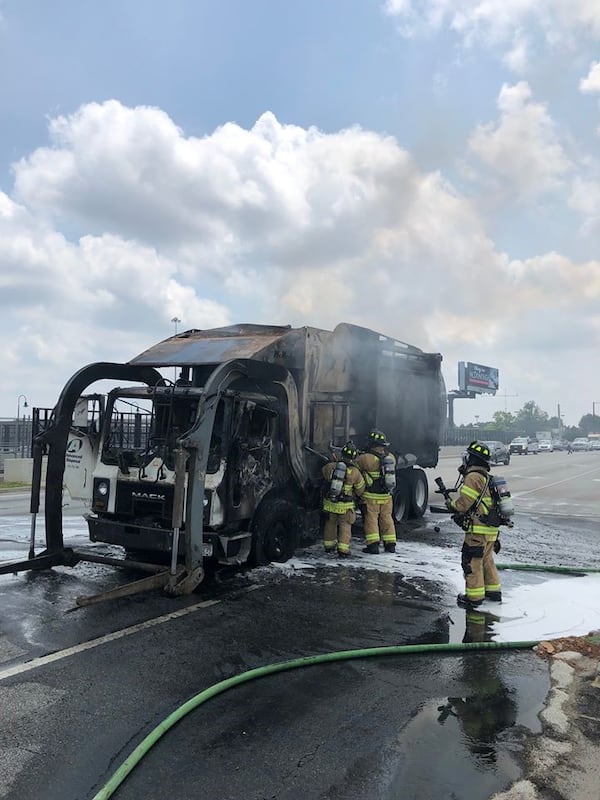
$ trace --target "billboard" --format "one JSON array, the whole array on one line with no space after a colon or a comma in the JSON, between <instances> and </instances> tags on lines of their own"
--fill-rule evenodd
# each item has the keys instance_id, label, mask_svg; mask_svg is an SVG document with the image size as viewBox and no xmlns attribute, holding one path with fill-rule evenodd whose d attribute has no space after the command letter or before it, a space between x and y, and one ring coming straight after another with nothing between
<instances>
[{"instance_id":1,"label":"billboard","mask_svg":"<svg viewBox=\"0 0 600 800\"><path fill-rule=\"evenodd\" d=\"M458 362L458 386L461 391L478 393L495 394L499 387L499 372L497 368L476 364L469 362Z\"/></svg>"}]
</instances>

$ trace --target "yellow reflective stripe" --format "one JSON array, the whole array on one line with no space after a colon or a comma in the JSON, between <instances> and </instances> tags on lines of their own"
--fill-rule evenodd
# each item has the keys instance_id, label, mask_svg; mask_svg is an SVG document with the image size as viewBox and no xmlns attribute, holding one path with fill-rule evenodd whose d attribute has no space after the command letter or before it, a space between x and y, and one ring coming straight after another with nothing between
<instances>
[{"instance_id":1,"label":"yellow reflective stripe","mask_svg":"<svg viewBox=\"0 0 600 800\"><path fill-rule=\"evenodd\" d=\"M479 496L479 492L478 492L470 487L463 484L460 491L461 495L465 495L470 499L476 500Z\"/></svg>"},{"instance_id":2,"label":"yellow reflective stripe","mask_svg":"<svg viewBox=\"0 0 600 800\"><path fill-rule=\"evenodd\" d=\"M332 513L339 514L343 514L350 510L354 509L354 505L353 501L334 502L327 498L325 498L323 502L323 510Z\"/></svg>"},{"instance_id":3,"label":"yellow reflective stripe","mask_svg":"<svg viewBox=\"0 0 600 800\"><path fill-rule=\"evenodd\" d=\"M486 584L485 589L487 591L500 591L501 587L501 584Z\"/></svg>"},{"instance_id":4,"label":"yellow reflective stripe","mask_svg":"<svg viewBox=\"0 0 600 800\"><path fill-rule=\"evenodd\" d=\"M482 600L485 596L485 590L483 587L479 588L473 588L473 589L466 587L466 594L467 598L475 600Z\"/></svg>"},{"instance_id":5,"label":"yellow reflective stripe","mask_svg":"<svg viewBox=\"0 0 600 800\"><path fill-rule=\"evenodd\" d=\"M365 541L367 545L370 544L377 542L380 540L379 533L377 532L375 533L366 533L365 536Z\"/></svg>"},{"instance_id":6,"label":"yellow reflective stripe","mask_svg":"<svg viewBox=\"0 0 600 800\"><path fill-rule=\"evenodd\" d=\"M366 499L371 500L379 504L384 504L389 501L391 495L388 493L384 494L380 493L374 493L365 491L361 497L361 499Z\"/></svg>"},{"instance_id":7,"label":"yellow reflective stripe","mask_svg":"<svg viewBox=\"0 0 600 800\"><path fill-rule=\"evenodd\" d=\"M489 527L482 524L473 524L471 528L472 533L487 536L492 536L496 538L498 532L498 528Z\"/></svg>"},{"instance_id":8,"label":"yellow reflective stripe","mask_svg":"<svg viewBox=\"0 0 600 800\"><path fill-rule=\"evenodd\" d=\"M338 542L337 548L339 553L340 552L350 552L350 545L342 542Z\"/></svg>"},{"instance_id":9,"label":"yellow reflective stripe","mask_svg":"<svg viewBox=\"0 0 600 800\"><path fill-rule=\"evenodd\" d=\"M354 483L355 489L360 491L365 485L365 481L361 479L360 481L355 484Z\"/></svg>"}]
</instances>

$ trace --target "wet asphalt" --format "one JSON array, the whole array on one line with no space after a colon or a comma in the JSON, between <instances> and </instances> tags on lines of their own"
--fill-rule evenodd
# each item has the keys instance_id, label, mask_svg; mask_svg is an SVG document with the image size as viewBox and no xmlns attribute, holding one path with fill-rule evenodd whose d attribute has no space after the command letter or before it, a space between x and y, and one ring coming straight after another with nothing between
<instances>
[{"instance_id":1,"label":"wet asphalt","mask_svg":"<svg viewBox=\"0 0 600 800\"><path fill-rule=\"evenodd\" d=\"M0 577L1 616L0 655L0 797L12 800L84 800L93 796L140 740L179 705L214 683L266 664L325 652L390 645L441 643L491 638L485 619L474 624L455 606L453 590L426 569L383 572L360 566L360 540L356 538L353 568L323 561L318 543L302 550L303 569L272 567L216 573L190 597L170 599L158 591L72 612L75 597L112 587L128 576L97 564ZM530 651L505 651L486 653L386 656L313 666L260 678L223 693L190 713L162 738L114 795L118 799L173 797L224 800L271 798L378 798L483 800L520 777L524 747L542 729L538 717L549 687L548 666ZM560 453L528 457L497 470L510 479L518 506L515 532L503 537L503 560L600 567L597 543L600 502L596 499L600 454L580 454L575 462ZM428 514L422 524L400 526L398 550L434 539L442 558L459 561L460 539L449 524ZM18 557L27 546L29 519L22 501L0 496L0 545L4 558ZM67 513L64 526L73 545L85 540L85 530L78 516ZM449 484L457 464L443 458L437 471ZM590 478L587 492L566 476L585 474Z\"/></svg>"}]
</instances>

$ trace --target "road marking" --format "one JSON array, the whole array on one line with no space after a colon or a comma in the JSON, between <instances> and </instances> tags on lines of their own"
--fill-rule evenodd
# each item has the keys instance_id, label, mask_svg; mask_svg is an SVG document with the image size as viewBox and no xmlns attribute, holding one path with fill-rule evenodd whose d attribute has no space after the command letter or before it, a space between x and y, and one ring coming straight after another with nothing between
<instances>
[{"instance_id":1,"label":"road marking","mask_svg":"<svg viewBox=\"0 0 600 800\"><path fill-rule=\"evenodd\" d=\"M523 475L513 474L515 475L510 475L511 479L515 478L524 479L543 480L545 476L527 475Z\"/></svg>"},{"instance_id":2,"label":"road marking","mask_svg":"<svg viewBox=\"0 0 600 800\"><path fill-rule=\"evenodd\" d=\"M525 491L516 493L512 496L518 497L543 490L567 482L578 479L598 471L600 467L593 468L594 469L566 478Z\"/></svg>"},{"instance_id":3,"label":"road marking","mask_svg":"<svg viewBox=\"0 0 600 800\"><path fill-rule=\"evenodd\" d=\"M55 652L0 671L0 681L38 668L105 644L137 633L167 622L223 602L224 599L208 600L193 605L129 627L60 651ZM261 588L260 583L246 588L235 594L246 593Z\"/></svg>"}]
</instances>

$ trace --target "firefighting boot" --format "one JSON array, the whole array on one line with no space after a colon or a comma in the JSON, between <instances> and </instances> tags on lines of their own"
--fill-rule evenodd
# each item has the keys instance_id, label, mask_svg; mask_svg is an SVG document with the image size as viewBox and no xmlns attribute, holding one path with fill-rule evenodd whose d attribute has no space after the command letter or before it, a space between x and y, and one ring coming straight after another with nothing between
<instances>
[{"instance_id":1,"label":"firefighting boot","mask_svg":"<svg viewBox=\"0 0 600 800\"><path fill-rule=\"evenodd\" d=\"M379 544L380 543L377 542L370 544L363 548L362 552L372 554L378 554L379 552Z\"/></svg>"},{"instance_id":2,"label":"firefighting boot","mask_svg":"<svg viewBox=\"0 0 600 800\"><path fill-rule=\"evenodd\" d=\"M502 602L502 592L498 590L499 591L485 591L485 599L490 601L497 602Z\"/></svg>"},{"instance_id":3,"label":"firefighting boot","mask_svg":"<svg viewBox=\"0 0 600 800\"><path fill-rule=\"evenodd\" d=\"M395 543L387 543L387 541L384 545L385 552L390 553L395 553L396 548Z\"/></svg>"},{"instance_id":4,"label":"firefighting boot","mask_svg":"<svg viewBox=\"0 0 600 800\"><path fill-rule=\"evenodd\" d=\"M475 608L480 605L484 601L480 600L474 601L469 598L464 594L458 594L457 599L457 604L461 607L468 609L466 610Z\"/></svg>"}]
</instances>

